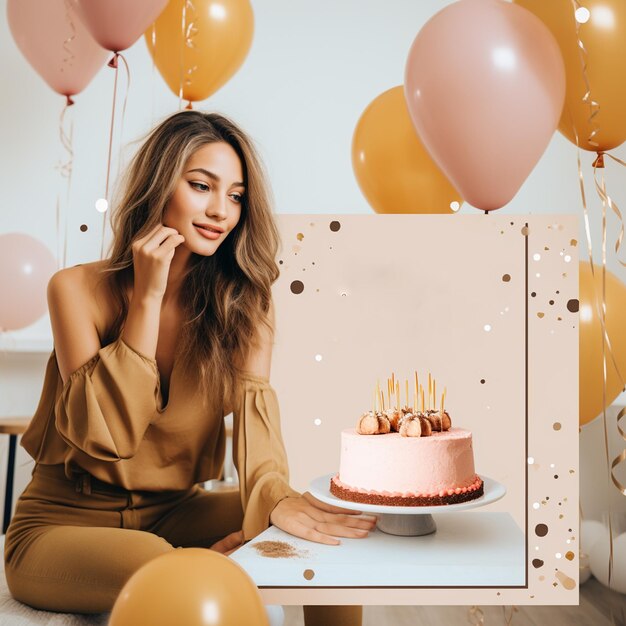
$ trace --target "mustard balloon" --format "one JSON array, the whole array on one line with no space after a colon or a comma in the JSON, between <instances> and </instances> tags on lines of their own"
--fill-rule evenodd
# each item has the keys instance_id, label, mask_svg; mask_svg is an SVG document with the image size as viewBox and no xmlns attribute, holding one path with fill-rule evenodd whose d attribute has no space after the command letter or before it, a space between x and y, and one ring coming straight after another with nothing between
<instances>
[{"instance_id":1,"label":"mustard balloon","mask_svg":"<svg viewBox=\"0 0 626 626\"><path fill-rule=\"evenodd\" d=\"M461 196L435 164L419 139L411 122L402 86L397 86L383 93L370 103L361 116L354 131L352 145L352 165L358 183L369 204L377 213L437 213L448 214L453 212L450 206L452 202L462 203Z\"/></svg>"},{"instance_id":2,"label":"mustard balloon","mask_svg":"<svg viewBox=\"0 0 626 626\"><path fill-rule=\"evenodd\" d=\"M245 571L231 559L213 550L197 548L180 548L153 559L141 567L126 583L118 595L110 617L109 626L171 626L175 625L194 626L250 625L269 626L267 615L257 588Z\"/></svg>"},{"instance_id":3,"label":"mustard balloon","mask_svg":"<svg viewBox=\"0 0 626 626\"><path fill-rule=\"evenodd\" d=\"M148 49L159 71L173 93L191 102L204 100L214 93L228 81L242 65L251 47L254 28L254 16L249 0L194 0L193 4L182 0L171 0L155 22L144 34Z\"/></svg>"},{"instance_id":4,"label":"mustard balloon","mask_svg":"<svg viewBox=\"0 0 626 626\"><path fill-rule=\"evenodd\" d=\"M580 300L579 363L579 419L581 425L588 423L599 415L603 409L603 364L601 319L600 314L602 302L602 267L594 265L596 279L592 276L590 264L581 261L579 271ZM614 357L622 377L626 380L626 309L626 286L613 274L607 270L606 277L606 326ZM607 348L606 352L607 368L606 406L610 405L622 390L622 383Z\"/></svg>"},{"instance_id":5,"label":"mustard balloon","mask_svg":"<svg viewBox=\"0 0 626 626\"><path fill-rule=\"evenodd\" d=\"M626 61L626 2L622 0L586 0L583 4L589 12L589 21L580 24L579 37L586 51L583 57L586 67L586 74L590 90L590 100L597 102L599 106L591 108L583 99L587 91L576 33L574 6L571 0L513 0L519 5L529 10L543 21L556 38L564 60L566 71L566 100L559 124L559 131L575 145L577 133L580 147L592 151L606 151L617 147L626 140ZM589 139L594 130L598 131L591 140L599 145L593 145ZM590 122L592 111L598 111Z\"/></svg>"}]
</instances>

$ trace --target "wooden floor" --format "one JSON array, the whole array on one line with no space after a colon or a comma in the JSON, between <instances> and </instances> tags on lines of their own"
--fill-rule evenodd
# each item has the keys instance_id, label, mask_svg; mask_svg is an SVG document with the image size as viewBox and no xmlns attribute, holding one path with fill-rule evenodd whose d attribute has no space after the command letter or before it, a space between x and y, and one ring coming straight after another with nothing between
<instances>
[{"instance_id":1,"label":"wooden floor","mask_svg":"<svg viewBox=\"0 0 626 626\"><path fill-rule=\"evenodd\" d=\"M506 607L485 606L480 608L483 614L485 626L507 625L516 626L626 626L626 596L609 590L592 577L580 589L580 606L528 606ZM460 606L444 607L416 606L365 606L363 613L363 626L452 626L481 623L474 618L469 620L469 607ZM285 626L304 626L302 608L297 606L285 606Z\"/></svg>"}]
</instances>

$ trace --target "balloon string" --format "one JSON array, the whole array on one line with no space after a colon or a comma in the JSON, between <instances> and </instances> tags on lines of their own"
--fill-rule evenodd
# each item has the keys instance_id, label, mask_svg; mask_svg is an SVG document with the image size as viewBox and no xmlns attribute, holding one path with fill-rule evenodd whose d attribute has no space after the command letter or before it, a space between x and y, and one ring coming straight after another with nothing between
<instances>
[{"instance_id":1,"label":"balloon string","mask_svg":"<svg viewBox=\"0 0 626 626\"><path fill-rule=\"evenodd\" d=\"M128 64L125 58L121 53L119 57L122 61L124 65L126 73L126 86L120 123L119 142L117 171L118 177L122 162L123 134L124 130L125 118L130 86L130 73Z\"/></svg>"},{"instance_id":2,"label":"balloon string","mask_svg":"<svg viewBox=\"0 0 626 626\"><path fill-rule=\"evenodd\" d=\"M67 179L65 206L66 204L65 217L63 214L60 192L57 194L56 209L57 256L57 269L66 267L67 255L68 225L68 217L73 165L73 120L70 120L69 132L65 130L66 124L66 113L71 105L67 100L61 112L59 122L59 135L62 147L67 153L67 161L60 160L57 167L62 177ZM64 223L64 231L63 236L61 233L63 221Z\"/></svg>"},{"instance_id":3,"label":"balloon string","mask_svg":"<svg viewBox=\"0 0 626 626\"><path fill-rule=\"evenodd\" d=\"M468 610L468 622L475 626L483 626L485 622L484 621L484 613L479 606L473 605Z\"/></svg>"},{"instance_id":4,"label":"balloon string","mask_svg":"<svg viewBox=\"0 0 626 626\"><path fill-rule=\"evenodd\" d=\"M600 110L600 106L598 102L594 101L591 97L591 90L587 72L587 65L586 61L587 53L586 49L580 37L580 24L576 18L576 11L582 7L578 0L572 0L574 11L574 19L576 30L576 35L579 57L581 64L582 72L582 76L585 86L585 93L582 98L582 102L589 105L590 114L588 119L588 123L592 130L587 139L588 144L596 149L599 145L594 139L600 130L595 119ZM577 146L578 144L578 136L577 138Z\"/></svg>"},{"instance_id":5,"label":"balloon string","mask_svg":"<svg viewBox=\"0 0 626 626\"><path fill-rule=\"evenodd\" d=\"M603 373L603 395L602 410L606 465L608 477L612 474L609 465L608 432L607 424L606 407L607 368L606 365L606 344L604 334L602 340ZM602 206L602 309L601 311L603 327L606 327L606 203L603 197ZM609 552L608 573L608 586L610 589L613 565L613 544L612 521L612 512L610 490L610 482L609 480L608 499ZM604 188L604 174L602 174L602 188ZM596 167L594 163L594 181L596 174Z\"/></svg>"},{"instance_id":6,"label":"balloon string","mask_svg":"<svg viewBox=\"0 0 626 626\"><path fill-rule=\"evenodd\" d=\"M503 614L506 626L510 626L512 622L514 614L518 612L518 610L516 606L506 607L507 606L502 606ZM507 614L507 608L510 608L510 614L508 617Z\"/></svg>"},{"instance_id":7,"label":"balloon string","mask_svg":"<svg viewBox=\"0 0 626 626\"><path fill-rule=\"evenodd\" d=\"M106 231L106 218L108 209L109 191L109 184L111 165L112 146L113 140L115 118L117 86L119 69L117 59L119 54L116 52L108 65L115 69L115 75L113 91L112 109L108 150L105 189L105 198L107 205L103 213L102 232L100 256L100 260L104 258L104 246Z\"/></svg>"},{"instance_id":8,"label":"balloon string","mask_svg":"<svg viewBox=\"0 0 626 626\"><path fill-rule=\"evenodd\" d=\"M584 185L584 180L581 163L581 153L578 139L578 135L575 126L572 121L573 131L576 139L577 151L577 160L579 183L583 209L587 248L592 277L595 279L595 268L593 260L592 241L590 227L589 214L586 199L586 195ZM606 328L602 321L597 299L595 296L593 304L597 315L601 322L602 332L605 341L615 370L622 384L622 387L626 387L625 383L614 355L611 342ZM595 294L595 280L592 281L594 294Z\"/></svg>"},{"instance_id":9,"label":"balloon string","mask_svg":"<svg viewBox=\"0 0 626 626\"><path fill-rule=\"evenodd\" d=\"M619 258L618 254L623 240L625 227L624 226L624 219L617 205L611 197L606 191L605 185L599 186L596 175L596 168L604 168L604 156L609 157L619 164L626 167L626 162L610 154L600 151L594 163L594 180L596 189L602 201L607 203L617 217L620 223L620 232L615 243L614 247L617 260L623 267L626 267L626 263Z\"/></svg>"}]
</instances>

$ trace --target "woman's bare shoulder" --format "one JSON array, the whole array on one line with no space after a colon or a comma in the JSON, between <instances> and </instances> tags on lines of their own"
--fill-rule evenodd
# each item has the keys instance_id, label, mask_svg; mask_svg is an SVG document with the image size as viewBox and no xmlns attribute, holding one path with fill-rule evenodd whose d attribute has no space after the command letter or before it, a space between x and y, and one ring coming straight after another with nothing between
<instances>
[{"instance_id":1,"label":"woman's bare shoulder","mask_svg":"<svg viewBox=\"0 0 626 626\"><path fill-rule=\"evenodd\" d=\"M62 309L69 306L73 308L80 307L83 313L96 327L101 338L112 321L114 316L114 297L104 271L106 263L102 261L96 261L65 268L58 271L52 276L48 286L48 294L49 304Z\"/></svg>"}]
</instances>

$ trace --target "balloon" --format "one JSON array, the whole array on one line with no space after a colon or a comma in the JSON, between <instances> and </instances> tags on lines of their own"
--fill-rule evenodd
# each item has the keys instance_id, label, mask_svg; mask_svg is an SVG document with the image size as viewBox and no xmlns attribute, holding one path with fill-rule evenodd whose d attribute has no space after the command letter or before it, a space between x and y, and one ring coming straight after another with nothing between
<instances>
[{"instance_id":1,"label":"balloon","mask_svg":"<svg viewBox=\"0 0 626 626\"><path fill-rule=\"evenodd\" d=\"M28 62L55 92L68 97L80 93L89 83L105 62L107 53L96 43L75 12L73 5L62 0L7 0L7 18L12 35L18 47Z\"/></svg>"},{"instance_id":2,"label":"balloon","mask_svg":"<svg viewBox=\"0 0 626 626\"><path fill-rule=\"evenodd\" d=\"M602 299L602 267L594 264L595 280L593 280L589 263L581 261L579 271L580 296L579 373L579 419L581 425L588 423L602 413L603 383L602 333L600 314ZM613 274L607 270L606 275L606 325L614 356L621 375L626 379L626 325L624 321L626 317L626 286ZM606 403L608 407L622 390L622 384L607 348L606 352L607 374Z\"/></svg>"},{"instance_id":3,"label":"balloon","mask_svg":"<svg viewBox=\"0 0 626 626\"><path fill-rule=\"evenodd\" d=\"M611 581L610 588L623 594L626 594L626 532L613 539L613 555ZM608 533L594 544L589 556L590 566L592 574L605 586L609 586L608 575L608 570L610 551L610 547Z\"/></svg>"},{"instance_id":4,"label":"balloon","mask_svg":"<svg viewBox=\"0 0 626 626\"><path fill-rule=\"evenodd\" d=\"M599 521L595 520L582 520L580 526L581 537L580 542L580 548L584 553L589 554L595 543L608 533L608 527Z\"/></svg>"},{"instance_id":5,"label":"balloon","mask_svg":"<svg viewBox=\"0 0 626 626\"><path fill-rule=\"evenodd\" d=\"M28 326L41 317L47 311L47 301L46 294L48 281L56 269L56 260L48 248L39 241L28 235L17 233L0 234L0 331L15 330Z\"/></svg>"},{"instance_id":6,"label":"balloon","mask_svg":"<svg viewBox=\"0 0 626 626\"><path fill-rule=\"evenodd\" d=\"M462 203L462 198L432 160L413 129L404 97L402 86L397 86L383 93L370 103L361 116L354 131L352 146L352 163L358 184L370 205L379 213L452 213L451 202Z\"/></svg>"},{"instance_id":7,"label":"balloon","mask_svg":"<svg viewBox=\"0 0 626 626\"><path fill-rule=\"evenodd\" d=\"M230 79L244 62L251 46L254 28L254 16L249 0L223 0L218 3L211 0L194 0L192 7L187 6L185 10L185 36L181 28L186 0L171 0L166 8L156 21L154 32L151 27L144 35L149 50L160 73L173 93L178 97L182 88L182 97L190 102L204 100L214 93Z\"/></svg>"},{"instance_id":8,"label":"balloon","mask_svg":"<svg viewBox=\"0 0 626 626\"><path fill-rule=\"evenodd\" d=\"M95 39L102 47L113 52L119 52L130 47L155 20L167 4L167 0L73 0L80 17Z\"/></svg>"},{"instance_id":9,"label":"balloon","mask_svg":"<svg viewBox=\"0 0 626 626\"><path fill-rule=\"evenodd\" d=\"M437 164L467 202L486 211L497 209L510 202L546 148L555 129L563 106L565 83L563 62L556 41L539 19L520 7L500 0L461 0L446 7L431 18L418 33L409 52L405 73L405 92L411 118L422 141Z\"/></svg>"},{"instance_id":10,"label":"balloon","mask_svg":"<svg viewBox=\"0 0 626 626\"><path fill-rule=\"evenodd\" d=\"M626 139L626 80L626 3L622 0L585 0L584 7L590 11L589 21L580 25L579 36L587 53L581 61L576 33L574 10L571 0L515 0L516 3L530 10L544 22L556 38L565 63L567 88L564 107L559 124L559 131L576 146L576 133L581 148L593 151L606 151L621 145ZM586 65L586 74L590 90L590 99L598 103L597 113L590 124L589 118L592 112L589 103L583 101L587 88L584 80L583 59ZM594 146L588 140L594 130L598 131L592 140L599 145Z\"/></svg>"},{"instance_id":11,"label":"balloon","mask_svg":"<svg viewBox=\"0 0 626 626\"><path fill-rule=\"evenodd\" d=\"M197 548L181 548L151 560L134 573L124 586L117 598L110 617L109 626L137 626L143 624L154 626L171 626L177 624L188 626L210 626L251 625L268 626L267 615L255 584L237 563L216 551Z\"/></svg>"}]
</instances>

